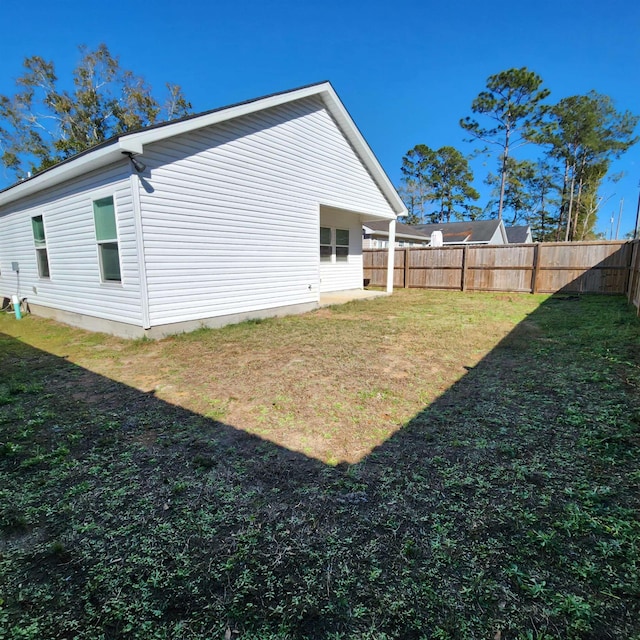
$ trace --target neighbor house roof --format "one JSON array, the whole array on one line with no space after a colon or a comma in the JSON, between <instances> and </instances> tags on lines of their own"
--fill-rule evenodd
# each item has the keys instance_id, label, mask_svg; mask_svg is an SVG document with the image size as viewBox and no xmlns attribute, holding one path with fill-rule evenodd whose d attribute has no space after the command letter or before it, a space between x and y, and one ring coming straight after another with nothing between
<instances>
[{"instance_id":1,"label":"neighbor house roof","mask_svg":"<svg viewBox=\"0 0 640 640\"><path fill-rule=\"evenodd\" d=\"M396 222L396 230L395 234L396 238L407 238L417 240L429 241L430 237L416 228L415 226L407 225L402 223ZM388 221L371 221L365 223L364 227L372 232L376 235L388 237Z\"/></svg>"},{"instance_id":2,"label":"neighbor house roof","mask_svg":"<svg viewBox=\"0 0 640 640\"><path fill-rule=\"evenodd\" d=\"M242 116L312 96L320 97L328 111L337 123L397 215L406 215L406 208L390 180L330 83L327 81L273 94L150 126L116 136L100 144L61 162L27 179L0 191L0 205L6 204L112 163L122 159L123 154L143 154L146 145Z\"/></svg>"},{"instance_id":3,"label":"neighbor house roof","mask_svg":"<svg viewBox=\"0 0 640 640\"><path fill-rule=\"evenodd\" d=\"M531 230L529 225L525 225L523 226L517 226L505 227L507 238L509 243L524 243L531 242Z\"/></svg>"},{"instance_id":4,"label":"neighbor house roof","mask_svg":"<svg viewBox=\"0 0 640 640\"><path fill-rule=\"evenodd\" d=\"M496 232L501 226L501 221L497 219L491 220L480 220L448 223L415 225L416 229L429 236L433 231L440 230L443 234L443 240L445 244L464 243L488 243L494 236ZM506 243L506 236L504 240Z\"/></svg>"}]
</instances>

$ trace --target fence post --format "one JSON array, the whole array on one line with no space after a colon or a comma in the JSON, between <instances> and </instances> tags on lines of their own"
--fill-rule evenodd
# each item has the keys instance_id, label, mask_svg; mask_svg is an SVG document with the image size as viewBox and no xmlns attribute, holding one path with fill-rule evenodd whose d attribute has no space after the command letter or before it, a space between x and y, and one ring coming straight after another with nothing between
<instances>
[{"instance_id":1,"label":"fence post","mask_svg":"<svg viewBox=\"0 0 640 640\"><path fill-rule=\"evenodd\" d=\"M631 246L627 285L627 298L629 302L632 302L635 277L634 271L636 266L637 251L639 246L638 241L634 241Z\"/></svg>"},{"instance_id":2,"label":"fence post","mask_svg":"<svg viewBox=\"0 0 640 640\"><path fill-rule=\"evenodd\" d=\"M468 251L468 247L466 244L463 248L462 260L461 281L461 291L466 291L466 279L467 269Z\"/></svg>"},{"instance_id":3,"label":"fence post","mask_svg":"<svg viewBox=\"0 0 640 640\"><path fill-rule=\"evenodd\" d=\"M631 289L633 286L633 267L636 250L635 243L631 243L631 257L629 260L629 276L627 280L627 301L631 303Z\"/></svg>"},{"instance_id":4,"label":"fence post","mask_svg":"<svg viewBox=\"0 0 640 640\"><path fill-rule=\"evenodd\" d=\"M633 252L634 248L633 245L627 245L628 247L627 253L629 256L628 264L628 268L626 272L626 275L624 287L624 291L627 298L628 298L628 294L630 285L631 277L631 267L633 263Z\"/></svg>"},{"instance_id":5,"label":"fence post","mask_svg":"<svg viewBox=\"0 0 640 640\"><path fill-rule=\"evenodd\" d=\"M540 244L536 243L534 247L533 263L531 289L531 293L533 294L537 293L537 282L538 276L539 262Z\"/></svg>"},{"instance_id":6,"label":"fence post","mask_svg":"<svg viewBox=\"0 0 640 640\"><path fill-rule=\"evenodd\" d=\"M405 247L404 252L404 258L403 281L403 288L408 288L408 271L409 255L410 249Z\"/></svg>"}]
</instances>

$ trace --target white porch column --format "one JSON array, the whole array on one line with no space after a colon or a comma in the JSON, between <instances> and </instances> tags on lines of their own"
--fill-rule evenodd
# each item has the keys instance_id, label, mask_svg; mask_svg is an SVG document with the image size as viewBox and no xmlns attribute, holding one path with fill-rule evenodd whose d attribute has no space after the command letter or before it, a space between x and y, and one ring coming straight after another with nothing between
<instances>
[{"instance_id":1,"label":"white porch column","mask_svg":"<svg viewBox=\"0 0 640 640\"><path fill-rule=\"evenodd\" d=\"M389 221L388 242L388 263L387 276L386 293L393 293L395 254L395 240L396 220L394 219Z\"/></svg>"}]
</instances>

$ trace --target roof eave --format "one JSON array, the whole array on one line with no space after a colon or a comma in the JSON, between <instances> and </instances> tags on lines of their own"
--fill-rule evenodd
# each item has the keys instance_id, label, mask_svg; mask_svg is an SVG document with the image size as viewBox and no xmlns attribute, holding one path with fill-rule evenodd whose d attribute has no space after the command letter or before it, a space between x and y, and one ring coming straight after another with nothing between
<instances>
[{"instance_id":1,"label":"roof eave","mask_svg":"<svg viewBox=\"0 0 640 640\"><path fill-rule=\"evenodd\" d=\"M93 150L91 152L63 162L49 170L17 184L0 193L0 205L5 205L20 199L34 194L68 180L85 175L90 172L121 160L124 154L142 154L142 148L134 141L128 141L122 138Z\"/></svg>"},{"instance_id":2,"label":"roof eave","mask_svg":"<svg viewBox=\"0 0 640 640\"><path fill-rule=\"evenodd\" d=\"M416 235L407 234L400 232L396 231L395 236L396 240L401 239L407 239L419 241L430 241L430 237L425 235L420 236ZM388 231L377 230L371 229L364 224L364 226L369 235L377 235L385 237L390 236Z\"/></svg>"},{"instance_id":3,"label":"roof eave","mask_svg":"<svg viewBox=\"0 0 640 640\"><path fill-rule=\"evenodd\" d=\"M146 145L245 115L319 94L332 116L343 130L388 201L396 216L406 215L406 208L385 172L329 82L323 82L287 92L277 94L170 123L122 135L112 143L88 151L10 188L0 193L0 205L8 203L115 162L124 153L142 154Z\"/></svg>"},{"instance_id":4,"label":"roof eave","mask_svg":"<svg viewBox=\"0 0 640 640\"><path fill-rule=\"evenodd\" d=\"M135 141L143 146L163 139L229 120L261 110L274 107L318 94L333 117L346 134L389 202L397 216L407 215L406 208L384 170L330 83L324 82L288 92L276 94L256 101L242 104L170 125L163 129L152 129L126 135L123 139Z\"/></svg>"},{"instance_id":5,"label":"roof eave","mask_svg":"<svg viewBox=\"0 0 640 640\"><path fill-rule=\"evenodd\" d=\"M406 207L377 158L366 141L330 83L325 83L322 97L327 107L337 122L346 132L352 144L369 170L397 216L406 216L408 212Z\"/></svg>"}]
</instances>

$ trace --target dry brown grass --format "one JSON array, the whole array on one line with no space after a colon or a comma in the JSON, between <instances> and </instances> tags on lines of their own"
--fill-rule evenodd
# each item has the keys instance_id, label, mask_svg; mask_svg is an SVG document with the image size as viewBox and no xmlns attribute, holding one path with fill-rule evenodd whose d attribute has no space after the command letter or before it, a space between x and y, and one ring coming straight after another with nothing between
<instances>
[{"instance_id":1,"label":"dry brown grass","mask_svg":"<svg viewBox=\"0 0 640 640\"><path fill-rule=\"evenodd\" d=\"M102 335L93 335L30 316L19 323L9 317L2 320L0 330L48 352L61 356L82 367L145 392L153 392L157 398L222 422L327 463L357 462L386 440L418 412L433 401L492 350L500 340L540 304L544 296L473 294L414 290L396 292L392 297L361 301L323 309L300 316L246 323L217 330L203 330L158 341L127 341ZM73 397L81 401L91 400L92 389L80 383ZM94 402L103 404L105 399L100 395Z\"/></svg>"},{"instance_id":2,"label":"dry brown grass","mask_svg":"<svg viewBox=\"0 0 640 640\"><path fill-rule=\"evenodd\" d=\"M400 291L393 297L337 307L302 316L199 332L158 342L130 342L83 332L35 318L0 320L0 638L156 639L240 638L244 640L440 638L611 640L640 637L639 539L640 325L623 297L555 296L548 300L527 296Z\"/></svg>"}]
</instances>

